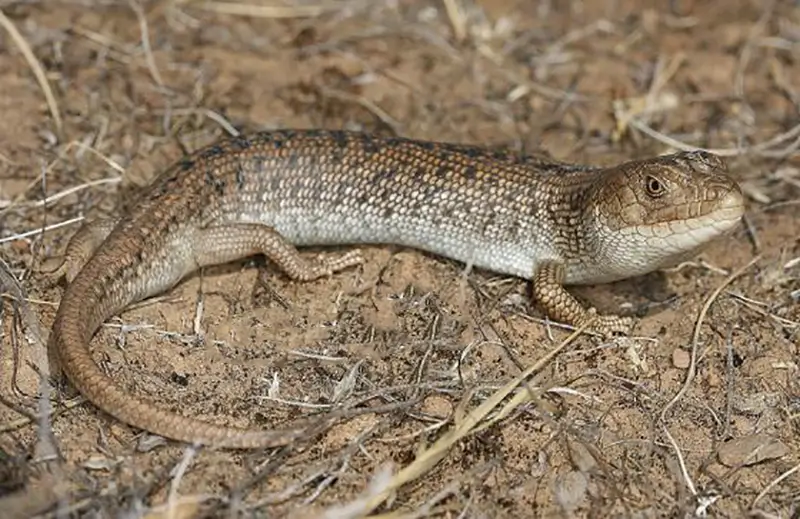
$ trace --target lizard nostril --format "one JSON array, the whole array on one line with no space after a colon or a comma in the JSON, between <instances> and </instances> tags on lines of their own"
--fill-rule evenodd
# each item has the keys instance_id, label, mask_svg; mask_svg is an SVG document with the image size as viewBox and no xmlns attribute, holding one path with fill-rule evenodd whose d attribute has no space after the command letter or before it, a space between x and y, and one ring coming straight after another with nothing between
<instances>
[{"instance_id":1,"label":"lizard nostril","mask_svg":"<svg viewBox=\"0 0 800 519\"><path fill-rule=\"evenodd\" d=\"M729 184L717 183L713 183L705 187L705 194L704 199L711 201L718 201L724 199L732 190L736 190Z\"/></svg>"}]
</instances>

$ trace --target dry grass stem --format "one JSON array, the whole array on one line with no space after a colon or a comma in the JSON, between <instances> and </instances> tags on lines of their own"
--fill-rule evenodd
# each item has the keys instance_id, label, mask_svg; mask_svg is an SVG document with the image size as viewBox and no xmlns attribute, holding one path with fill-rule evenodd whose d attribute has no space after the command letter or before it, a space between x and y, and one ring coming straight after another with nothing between
<instances>
[{"instance_id":1,"label":"dry grass stem","mask_svg":"<svg viewBox=\"0 0 800 519\"><path fill-rule=\"evenodd\" d=\"M313 18L338 9L337 5L333 3L312 5L278 6L272 6L232 2L193 0L180 0L177 4L185 4L197 8L220 14L233 15L251 17L284 19L289 18Z\"/></svg>"},{"instance_id":2,"label":"dry grass stem","mask_svg":"<svg viewBox=\"0 0 800 519\"><path fill-rule=\"evenodd\" d=\"M0 218L1 349L0 446L5 457L0 509L65 516L270 517L624 517L646 514L790 517L800 494L797 347L800 328L800 246L797 233L800 180L799 67L793 66L800 30L800 14L792 2L550 2L303 0L70 1L4 3L0 15L6 52L0 54ZM50 367L44 344L65 286L48 266L59 260L79 221L124 213L147 182L189 152L225 136L277 128L340 128L472 144L552 157L568 162L604 165L675 150L706 149L724 156L746 195L747 213L741 228L674 268L620 283L568 289L599 312L637 315L636 335L609 340L548 320L530 297L530 284L401 247L369 246L364 265L311 283L294 283L261 257L204 270L162 294L134 305L104 323L89 345L94 360L123 388L166 408L219 423L268 429L298 422L318 424L298 443L257 453L191 448L126 426L72 395L43 385ZM726 465L720 453L756 432L784 449L776 459ZM302 251L310 257L349 250L342 246ZM55 492L39 492L41 482L65 483Z\"/></svg>"},{"instance_id":3,"label":"dry grass stem","mask_svg":"<svg viewBox=\"0 0 800 519\"><path fill-rule=\"evenodd\" d=\"M33 52L29 44L17 29L15 25L6 16L4 12L0 9L0 25L7 31L27 62L37 81L44 95L58 134L62 134L63 125L58 104L55 97L43 68Z\"/></svg>"}]
</instances>

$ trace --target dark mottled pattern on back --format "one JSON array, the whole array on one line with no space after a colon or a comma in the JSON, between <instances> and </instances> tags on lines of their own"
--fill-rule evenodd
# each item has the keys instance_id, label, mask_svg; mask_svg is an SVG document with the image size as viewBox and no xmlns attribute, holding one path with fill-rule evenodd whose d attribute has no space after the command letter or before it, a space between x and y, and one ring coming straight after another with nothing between
<instances>
[{"instance_id":1,"label":"dark mottled pattern on back","mask_svg":"<svg viewBox=\"0 0 800 519\"><path fill-rule=\"evenodd\" d=\"M499 270L524 275L518 267L538 254L559 255L571 247L577 255L583 252L570 245L578 240L572 227L552 212L574 215L581 208L585 194L594 180L591 167L562 164L545 159L499 150L460 144L432 142L341 131L304 131L280 130L224 139L189 156L154 182L148 197L153 211L197 213L205 226L220 220L260 222L271 226L296 244L326 244L394 242L460 258L484 267L502 261ZM491 243L479 251L458 251L461 244L492 236ZM161 218L165 225L175 221L167 213Z\"/></svg>"},{"instance_id":2,"label":"dark mottled pattern on back","mask_svg":"<svg viewBox=\"0 0 800 519\"><path fill-rule=\"evenodd\" d=\"M577 325L587 312L563 290L562 283L604 282L648 272L689 252L736 223L742 212L741 191L725 174L721 159L705 153L681 153L602 168L570 165L496 149L331 131L285 130L224 139L180 160L157 179L99 247L65 292L53 326L54 348L69 379L92 403L126 423L177 439L235 446L274 446L273 441L286 442L291 436L230 428L184 417L137 399L113 383L94 362L87 343L103 321L131 303L165 290L201 266L223 263L262 252L298 278L311 279L334 271L297 267L305 261L293 246L389 243L426 250L474 266L535 280L533 285L544 308ZM665 190L651 197L652 185L665 186ZM352 255L340 268L355 265Z\"/></svg>"},{"instance_id":3,"label":"dark mottled pattern on back","mask_svg":"<svg viewBox=\"0 0 800 519\"><path fill-rule=\"evenodd\" d=\"M605 168L563 163L532 155L523 155L502 149L328 130L280 130L224 139L183 159L154 182L140 212L162 212L163 226L175 222L170 213L197 214L202 226L221 221L256 222L271 226L296 245L315 245L388 242L419 248L501 272L527 277L536 259L552 257L587 268L585 258L600 254L586 227L600 223L610 228L629 224L615 215L626 201L605 195L602 204L587 203L611 176L623 178L641 174L641 167L669 169L671 165L689 171L694 163L703 168L704 155L678 154ZM669 215L652 210L652 219L668 219ZM477 249L468 244L477 242L486 244ZM709 171L721 165L709 163Z\"/></svg>"}]
</instances>

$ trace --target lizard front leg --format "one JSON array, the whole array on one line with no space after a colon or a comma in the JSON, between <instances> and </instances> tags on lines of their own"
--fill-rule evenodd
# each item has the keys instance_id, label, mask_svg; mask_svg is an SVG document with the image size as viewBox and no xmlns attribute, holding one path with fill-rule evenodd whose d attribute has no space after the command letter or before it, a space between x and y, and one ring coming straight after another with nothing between
<instances>
[{"instance_id":1,"label":"lizard front leg","mask_svg":"<svg viewBox=\"0 0 800 519\"><path fill-rule=\"evenodd\" d=\"M533 295L550 318L577 327L583 326L588 320L595 320L589 328L604 336L609 336L616 333L623 334L628 334L632 329L634 322L633 318L614 315L597 315L595 308L587 309L582 305L564 288L565 268L563 264L555 261L547 261L540 264L533 275Z\"/></svg>"}]
</instances>

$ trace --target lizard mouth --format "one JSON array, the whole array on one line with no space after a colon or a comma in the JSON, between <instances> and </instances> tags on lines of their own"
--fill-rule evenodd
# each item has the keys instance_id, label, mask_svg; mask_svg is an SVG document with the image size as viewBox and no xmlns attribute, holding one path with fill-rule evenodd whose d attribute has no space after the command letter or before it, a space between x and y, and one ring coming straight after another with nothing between
<instances>
[{"instance_id":1,"label":"lizard mouth","mask_svg":"<svg viewBox=\"0 0 800 519\"><path fill-rule=\"evenodd\" d=\"M718 201L714 209L703 215L677 222L675 228L679 235L683 235L688 239L693 239L697 245L721 235L728 233L736 227L744 213L744 201L740 190L736 188L728 191L728 193Z\"/></svg>"},{"instance_id":2,"label":"lizard mouth","mask_svg":"<svg viewBox=\"0 0 800 519\"><path fill-rule=\"evenodd\" d=\"M646 237L651 244L667 254L693 250L716 238L728 233L737 227L744 213L744 200L741 192L736 186L714 202L711 210L699 211L694 207L685 212L695 212L696 216L685 218L680 218L653 225L639 226L636 232Z\"/></svg>"},{"instance_id":3,"label":"lizard mouth","mask_svg":"<svg viewBox=\"0 0 800 519\"><path fill-rule=\"evenodd\" d=\"M604 250L604 256L608 273L606 280L613 280L649 272L657 268L672 266L694 256L713 240L730 232L737 227L744 212L744 203L743 196L737 185L726 190L710 200L689 203L683 206L672 206L668 217L659 222L635 225L619 229Z\"/></svg>"}]
</instances>

